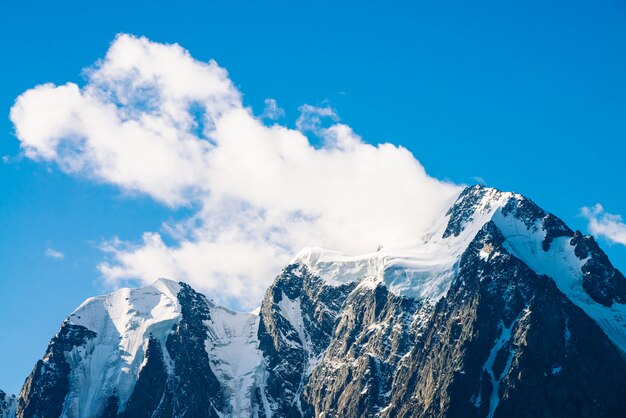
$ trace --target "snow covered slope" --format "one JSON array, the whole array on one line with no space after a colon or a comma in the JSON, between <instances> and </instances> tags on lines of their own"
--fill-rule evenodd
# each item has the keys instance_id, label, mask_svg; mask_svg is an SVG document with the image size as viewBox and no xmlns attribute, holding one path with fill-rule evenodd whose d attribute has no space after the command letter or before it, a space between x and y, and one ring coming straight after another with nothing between
<instances>
[{"instance_id":1,"label":"snow covered slope","mask_svg":"<svg viewBox=\"0 0 626 418\"><path fill-rule=\"evenodd\" d=\"M310 271L332 285L358 281L360 286L375 286L381 282L393 293L407 297L437 301L446 294L456 274L456 270L461 257L480 229L488 222L493 221L505 238L505 245L512 254L522 260L537 273L550 276L565 295L596 321L618 347L626 353L626 290L623 277L611 264L592 238L572 231L557 217L542 210L530 200L518 194L480 186L474 186L463 191L452 208L434 224L428 233L413 242L384 247L375 253L353 256L318 248L305 248L291 262L306 265ZM597 298L585 289L584 278L595 281ZM590 271L585 265L595 265L595 271Z\"/></svg>"},{"instance_id":2,"label":"snow covered slope","mask_svg":"<svg viewBox=\"0 0 626 418\"><path fill-rule=\"evenodd\" d=\"M229 414L234 417L253 416L252 400L256 382L262 372L261 367L262 357L257 336L259 317L253 314L236 312L220 307L215 307L211 312L211 320L205 321L209 337L206 342L206 346L213 369L217 377L227 392L231 407Z\"/></svg>"},{"instance_id":3,"label":"snow covered slope","mask_svg":"<svg viewBox=\"0 0 626 418\"><path fill-rule=\"evenodd\" d=\"M411 242L385 246L375 253L353 256L318 248L304 248L291 262L306 265L313 274L323 278L328 284L337 284L357 281L366 286L375 286L382 282L388 289L397 294L413 298L437 300L445 295L455 274L455 266L471 241L483 225L493 218L494 214L516 195L509 193L502 193L494 189L480 189L480 193L473 194L464 192L451 210L436 221L427 233ZM451 231L458 231L457 235L452 236Z\"/></svg>"}]
</instances>

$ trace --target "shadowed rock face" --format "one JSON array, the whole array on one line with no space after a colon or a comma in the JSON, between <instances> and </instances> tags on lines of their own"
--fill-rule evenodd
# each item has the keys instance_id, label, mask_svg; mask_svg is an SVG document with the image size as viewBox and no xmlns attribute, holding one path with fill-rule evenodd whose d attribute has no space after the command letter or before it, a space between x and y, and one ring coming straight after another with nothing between
<instances>
[{"instance_id":1,"label":"shadowed rock face","mask_svg":"<svg viewBox=\"0 0 626 418\"><path fill-rule=\"evenodd\" d=\"M223 378L223 370L237 359L211 358L210 341L226 342L233 331L230 327L216 340L214 305L186 284L178 284L176 298L181 315L167 323L166 333L147 334L136 363L141 364L129 396L122 396L113 385L94 416L110 418L243 416L237 410L263 417L626 417L626 359L620 348L622 320L617 317L626 299L626 279L610 262L593 238L571 230L558 218L518 195L477 186L466 189L450 210L439 234L447 245L455 240L468 239L454 260L452 278L443 298L416 298L388 288L380 277L354 278L352 264L350 280L328 280L306 263L296 261L285 268L267 291L258 318L248 332L260 361L246 378L255 383L246 387L247 409L235 409L232 396L238 388ZM57 417L63 413L68 393L73 388L72 365L88 353L96 332L66 321L25 383L17 403L17 417ZM551 277L537 273L549 262L548 271L565 268L578 276ZM395 265L383 274L402 273L402 266ZM617 312L612 316L594 316L595 311ZM5 405L0 391L0 418ZM569 286L578 286L573 294Z\"/></svg>"},{"instance_id":2,"label":"shadowed rock face","mask_svg":"<svg viewBox=\"0 0 626 418\"><path fill-rule=\"evenodd\" d=\"M178 299L181 305L181 320L174 326L173 331L167 339L166 345L175 373L173 377L169 380L165 398L166 402L159 407L158 417L178 416L191 418L218 417L218 412L226 409L226 402L221 391L220 385L211 368L205 345L207 338L207 330L202 321L210 320L210 307L206 297L196 292L188 285L181 283Z\"/></svg>"},{"instance_id":3,"label":"shadowed rock face","mask_svg":"<svg viewBox=\"0 0 626 418\"><path fill-rule=\"evenodd\" d=\"M605 253L600 248L592 236L584 236L578 230L573 237L571 242L575 247L575 253L580 259L587 260L582 267L583 275L583 287L593 300L606 306L610 306L614 303L618 303L622 304L626 303L626 280L621 272L613 267Z\"/></svg>"},{"instance_id":4,"label":"shadowed rock face","mask_svg":"<svg viewBox=\"0 0 626 418\"><path fill-rule=\"evenodd\" d=\"M19 396L17 406L17 417L55 418L60 416L65 398L69 388L70 368L65 354L83 345L90 339L94 338L96 334L82 326L65 322L56 336L52 339L42 360L38 361L31 374L27 379Z\"/></svg>"},{"instance_id":5,"label":"shadowed rock face","mask_svg":"<svg viewBox=\"0 0 626 418\"><path fill-rule=\"evenodd\" d=\"M124 418L161 417L218 417L220 412L226 410L226 402L222 395L220 385L211 368L204 344L207 338L207 332L203 322L210 320L210 307L205 297L199 294L186 284L182 284L177 298L181 304L181 320L173 328L165 343L172 373L168 373L168 366L161 343L152 337L148 340L145 357L145 361L125 410L119 415Z\"/></svg>"},{"instance_id":6,"label":"shadowed rock face","mask_svg":"<svg viewBox=\"0 0 626 418\"><path fill-rule=\"evenodd\" d=\"M147 346L145 358L145 364L141 371L125 410L124 416L130 418L152 417L157 410L162 414L168 413L172 414L171 395L166 397L165 393L167 389L168 375L162 348L158 340L150 338ZM111 411L118 405L117 398L114 394L109 407ZM167 401L162 404L162 400Z\"/></svg>"},{"instance_id":7,"label":"shadowed rock face","mask_svg":"<svg viewBox=\"0 0 626 418\"><path fill-rule=\"evenodd\" d=\"M16 400L15 395L10 395L1 390L0 391L0 418L11 418L15 416Z\"/></svg>"},{"instance_id":8,"label":"shadowed rock face","mask_svg":"<svg viewBox=\"0 0 626 418\"><path fill-rule=\"evenodd\" d=\"M164 349L159 341L152 338L148 340L145 361L125 410L120 416L126 418L157 417L165 418L174 416L187 418L218 417L221 412L226 410L226 403L219 383L211 368L205 347L207 332L203 322L210 320L210 304L204 296L196 292L188 285L181 283L178 299L181 305L181 319L173 328L165 343L169 359L169 367L164 356ZM168 367L173 371L168 374Z\"/></svg>"},{"instance_id":9,"label":"shadowed rock face","mask_svg":"<svg viewBox=\"0 0 626 418\"><path fill-rule=\"evenodd\" d=\"M260 312L259 338L260 348L264 354L266 376L264 393L257 391L256 399L260 416L265 416L270 412L279 416L301 416L303 409L301 396L310 370L314 367L330 342L337 318L347 296L355 285L330 286L318 277L312 276L305 266L295 264L286 267L266 293Z\"/></svg>"}]
</instances>

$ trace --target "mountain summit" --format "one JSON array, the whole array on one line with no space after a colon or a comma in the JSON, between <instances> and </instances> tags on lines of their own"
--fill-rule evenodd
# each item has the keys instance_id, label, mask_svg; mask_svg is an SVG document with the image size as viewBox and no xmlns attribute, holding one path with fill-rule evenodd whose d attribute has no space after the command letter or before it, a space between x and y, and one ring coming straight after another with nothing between
<instances>
[{"instance_id":1,"label":"mountain summit","mask_svg":"<svg viewBox=\"0 0 626 418\"><path fill-rule=\"evenodd\" d=\"M17 417L339 417L617 417L626 415L626 279L611 263L592 237L571 230L561 220L521 195L475 185L464 190L450 209L421 237L365 255L350 256L317 248L303 249L279 275L267 291L258 314L238 313L216 305L186 284L161 279L141 289L125 289L88 300L68 316L27 379L13 407Z\"/></svg>"}]
</instances>

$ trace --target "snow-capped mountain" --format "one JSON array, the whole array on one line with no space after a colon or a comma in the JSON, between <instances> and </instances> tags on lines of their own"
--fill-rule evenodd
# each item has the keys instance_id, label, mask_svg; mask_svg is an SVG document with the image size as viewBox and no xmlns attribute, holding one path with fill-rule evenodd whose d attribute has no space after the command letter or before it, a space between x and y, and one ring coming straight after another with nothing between
<instances>
[{"instance_id":1,"label":"snow-capped mountain","mask_svg":"<svg viewBox=\"0 0 626 418\"><path fill-rule=\"evenodd\" d=\"M587 417L626 416L626 278L613 266L592 237L570 230L562 221L520 195L479 186L467 188L424 236L362 256L350 256L317 248L302 250L268 288L258 315L236 312L217 306L185 284L162 279L140 289L126 289L87 300L67 318L26 381L16 403L17 417L335 417L339 416L422 417Z\"/></svg>"}]
</instances>

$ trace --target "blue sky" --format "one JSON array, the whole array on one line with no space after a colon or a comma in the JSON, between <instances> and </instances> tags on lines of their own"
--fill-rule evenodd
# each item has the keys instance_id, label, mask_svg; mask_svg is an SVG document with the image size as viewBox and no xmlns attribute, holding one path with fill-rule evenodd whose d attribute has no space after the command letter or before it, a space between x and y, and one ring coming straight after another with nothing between
<instances>
[{"instance_id":1,"label":"blue sky","mask_svg":"<svg viewBox=\"0 0 626 418\"><path fill-rule=\"evenodd\" d=\"M118 32L144 36L156 43L179 43L198 61L216 60L243 95L243 104L262 114L265 99L273 97L286 114L279 123L295 129L301 106L332 107L344 122L368 143L388 142L408 148L432 178L468 185L482 179L490 186L520 192L565 220L572 228L589 232L588 220L580 215L581 208L600 203L609 214L626 214L623 161L626 154L626 6L619 1L591 2L530 1L516 4L497 2L443 2L431 7L399 2L392 9L386 2L318 2L310 4L287 2L162 2L148 6L139 2L109 2L101 4L69 1L61 6L47 2L6 3L0 16L2 57L0 92L0 155L7 157L0 164L0 315L4 337L0 339L0 389L16 393L63 318L86 298L110 289L96 266L108 257L100 248L115 236L124 242L139 242L144 232L162 230L163 222L174 223L188 218L198 211L194 203L171 208L148 193L131 193L113 183L83 175L69 175L54 165L24 157L8 113L18 95L44 82L86 84L84 69L103 58ZM600 244L622 271L626 270L626 246L601 237Z\"/></svg>"}]
</instances>

